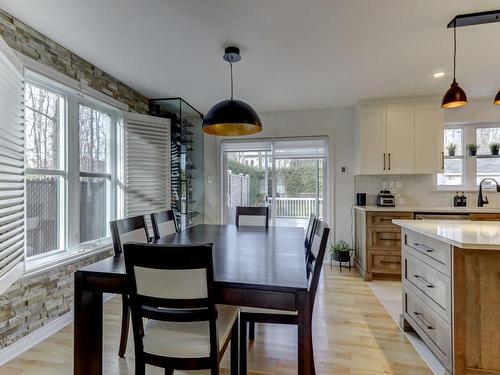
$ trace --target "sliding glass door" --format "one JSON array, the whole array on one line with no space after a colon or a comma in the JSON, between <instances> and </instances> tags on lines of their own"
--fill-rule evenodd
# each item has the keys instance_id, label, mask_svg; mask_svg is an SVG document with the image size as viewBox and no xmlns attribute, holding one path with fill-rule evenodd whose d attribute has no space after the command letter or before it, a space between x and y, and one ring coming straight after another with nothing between
<instances>
[{"instance_id":1,"label":"sliding glass door","mask_svg":"<svg viewBox=\"0 0 500 375\"><path fill-rule=\"evenodd\" d=\"M327 142L325 138L279 139L256 141L226 141L222 143L223 161L223 219L225 223L234 224L236 206L270 206L270 225L306 227L310 214L313 213L321 217L326 217L327 159Z\"/></svg>"}]
</instances>

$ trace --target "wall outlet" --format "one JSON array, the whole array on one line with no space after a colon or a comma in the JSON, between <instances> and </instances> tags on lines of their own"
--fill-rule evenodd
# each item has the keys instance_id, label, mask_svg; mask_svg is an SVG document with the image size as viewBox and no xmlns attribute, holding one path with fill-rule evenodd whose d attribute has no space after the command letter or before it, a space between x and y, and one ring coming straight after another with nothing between
<instances>
[{"instance_id":1,"label":"wall outlet","mask_svg":"<svg viewBox=\"0 0 500 375\"><path fill-rule=\"evenodd\" d=\"M208 176L208 184L214 184L216 179L215 176Z\"/></svg>"},{"instance_id":2,"label":"wall outlet","mask_svg":"<svg viewBox=\"0 0 500 375\"><path fill-rule=\"evenodd\" d=\"M348 172L348 170L346 166L342 166L341 169L341 174L346 175Z\"/></svg>"}]
</instances>

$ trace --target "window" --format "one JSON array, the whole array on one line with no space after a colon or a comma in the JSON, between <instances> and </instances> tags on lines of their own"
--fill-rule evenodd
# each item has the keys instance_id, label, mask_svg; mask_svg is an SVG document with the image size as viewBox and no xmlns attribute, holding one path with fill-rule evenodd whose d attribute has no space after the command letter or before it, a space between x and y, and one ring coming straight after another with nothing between
<instances>
[{"instance_id":1,"label":"window","mask_svg":"<svg viewBox=\"0 0 500 375\"><path fill-rule=\"evenodd\" d=\"M437 175L437 185L444 188L469 189L476 189L483 178L491 178L500 182L500 159L498 155L493 155L490 149L490 145L496 143L500 143L500 127L497 125L473 124L468 124L460 127L452 126L445 127L444 132L444 153L445 157L444 166L444 172ZM472 144L477 145L477 155L470 155L466 146ZM494 183L493 182L489 183L485 183L485 187Z\"/></svg>"},{"instance_id":2,"label":"window","mask_svg":"<svg viewBox=\"0 0 500 375\"><path fill-rule=\"evenodd\" d=\"M73 91L27 71L25 89L25 125L26 209L26 258L35 264L54 260L78 250L95 248L109 242L108 222L116 217L116 188L115 169L117 146L116 125L119 118L117 111L90 98L85 98Z\"/></svg>"},{"instance_id":3,"label":"window","mask_svg":"<svg viewBox=\"0 0 500 375\"><path fill-rule=\"evenodd\" d=\"M65 176L64 155L64 131L66 101L64 97L56 92L27 83L25 87L25 152L26 174L26 256L31 257L62 249L64 245L64 231L61 224L64 220L64 180Z\"/></svg>"},{"instance_id":4,"label":"window","mask_svg":"<svg viewBox=\"0 0 500 375\"><path fill-rule=\"evenodd\" d=\"M445 128L444 133L444 173L438 174L438 185L447 186L461 186L463 183L464 161L463 132L463 128Z\"/></svg>"}]
</instances>

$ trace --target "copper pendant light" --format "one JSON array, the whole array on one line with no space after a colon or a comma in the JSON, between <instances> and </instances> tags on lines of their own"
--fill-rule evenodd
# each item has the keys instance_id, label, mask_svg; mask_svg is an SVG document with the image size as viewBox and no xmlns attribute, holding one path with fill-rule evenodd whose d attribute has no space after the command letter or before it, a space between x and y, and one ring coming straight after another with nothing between
<instances>
[{"instance_id":1,"label":"copper pendant light","mask_svg":"<svg viewBox=\"0 0 500 375\"><path fill-rule=\"evenodd\" d=\"M500 105L500 90L499 90L496 95L494 99L494 104L496 105Z\"/></svg>"},{"instance_id":2,"label":"copper pendant light","mask_svg":"<svg viewBox=\"0 0 500 375\"><path fill-rule=\"evenodd\" d=\"M462 88L458 84L455 77L456 73L456 20L454 26L454 56L453 77L453 81L450 87L445 94L442 101L441 107L445 109L457 108L465 105L468 103L467 99L466 94Z\"/></svg>"},{"instance_id":3,"label":"copper pendant light","mask_svg":"<svg viewBox=\"0 0 500 375\"><path fill-rule=\"evenodd\" d=\"M262 130L262 123L256 111L249 105L242 101L233 99L233 77L232 64L241 60L239 48L235 47L226 47L223 59L230 63L231 81L231 99L219 102L213 106L204 117L203 124L203 130L206 134L221 136L240 136L258 133Z\"/></svg>"}]
</instances>

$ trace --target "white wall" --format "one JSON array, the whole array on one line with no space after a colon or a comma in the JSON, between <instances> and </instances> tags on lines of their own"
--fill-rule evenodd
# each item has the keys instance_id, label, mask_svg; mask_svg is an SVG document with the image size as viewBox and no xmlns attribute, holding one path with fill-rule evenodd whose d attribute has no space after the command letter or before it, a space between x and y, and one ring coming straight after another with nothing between
<instances>
[{"instance_id":1,"label":"white wall","mask_svg":"<svg viewBox=\"0 0 500 375\"><path fill-rule=\"evenodd\" d=\"M355 162L354 133L355 117L354 106L346 108L279 112L269 112L260 114L264 130L252 138L290 137L301 136L328 136L329 142L329 179L328 183L329 223L334 229L335 238L351 241L351 207L354 201L354 178L353 173ZM221 217L220 138L212 136L205 135L204 151L205 155L205 223L221 223ZM341 170L343 166L347 167L347 173L342 175ZM213 184L208 183L210 177L216 177ZM329 240L334 241L333 236Z\"/></svg>"}]
</instances>

